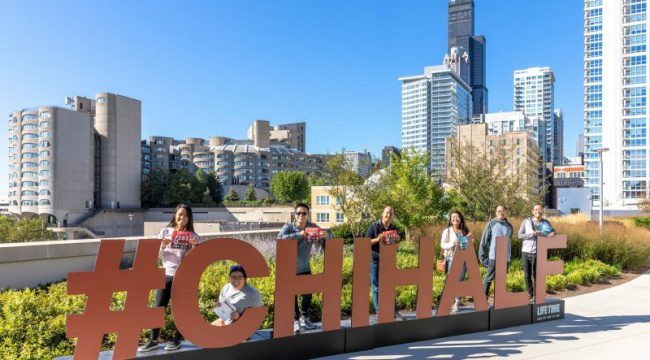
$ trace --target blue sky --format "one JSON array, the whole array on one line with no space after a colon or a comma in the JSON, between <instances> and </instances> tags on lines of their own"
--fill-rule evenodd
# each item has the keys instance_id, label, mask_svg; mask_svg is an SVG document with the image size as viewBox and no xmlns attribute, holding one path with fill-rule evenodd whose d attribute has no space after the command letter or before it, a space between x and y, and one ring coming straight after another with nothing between
<instances>
[{"instance_id":1,"label":"blue sky","mask_svg":"<svg viewBox=\"0 0 650 360\"><path fill-rule=\"evenodd\" d=\"M447 48L447 0L373 1L369 0L285 1L216 1L194 2L128 1L0 1L0 14L4 14L0 30L0 109L6 114L25 107L62 104L65 96L80 95L92 97L98 92L110 91L142 100L142 136L161 135L179 138L218 135L242 138L253 119L268 119L272 124L307 121L307 152L316 153L366 149L377 155L384 145L400 146L400 84L397 77L421 73L424 66L440 64ZM508 0L476 0L476 33L487 37L487 81L490 112L511 111L513 70L534 66L551 66L556 75L555 105L565 111L565 156L574 154L576 136L582 131L583 1L556 0L534 1ZM0 156L0 178L7 179L7 156ZM6 197L7 181L0 181L0 197ZM7 154L7 137L0 137L0 147ZM0 130L7 135L6 115Z\"/></svg>"}]
</instances>

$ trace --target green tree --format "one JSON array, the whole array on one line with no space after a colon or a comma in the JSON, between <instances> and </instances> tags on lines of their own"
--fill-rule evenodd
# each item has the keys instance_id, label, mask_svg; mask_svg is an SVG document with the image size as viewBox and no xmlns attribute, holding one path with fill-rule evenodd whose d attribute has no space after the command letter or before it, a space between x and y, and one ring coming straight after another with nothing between
<instances>
[{"instance_id":1,"label":"green tree","mask_svg":"<svg viewBox=\"0 0 650 360\"><path fill-rule=\"evenodd\" d=\"M251 185L249 185L246 192L245 197L246 201L252 201L252 202L257 200L254 187Z\"/></svg>"},{"instance_id":2,"label":"green tree","mask_svg":"<svg viewBox=\"0 0 650 360\"><path fill-rule=\"evenodd\" d=\"M369 202L376 187L370 187L364 178L354 170L343 154L336 154L328 159L326 166L326 180L330 187L328 192L330 196L334 198L336 210L343 213L344 217L349 225L353 236L359 236L363 235L363 220L369 217L370 206Z\"/></svg>"},{"instance_id":3,"label":"green tree","mask_svg":"<svg viewBox=\"0 0 650 360\"><path fill-rule=\"evenodd\" d=\"M226 196L225 200L229 202L235 202L240 201L240 197L238 193L235 189L234 187L231 187L227 195Z\"/></svg>"},{"instance_id":4,"label":"green tree","mask_svg":"<svg viewBox=\"0 0 650 360\"><path fill-rule=\"evenodd\" d=\"M169 187L169 183L170 179L168 171L160 169L154 169L151 173L146 176L141 183L141 198L142 206L146 208L151 207L157 207L162 205L162 200L164 199L166 191Z\"/></svg>"},{"instance_id":5,"label":"green tree","mask_svg":"<svg viewBox=\"0 0 650 360\"><path fill-rule=\"evenodd\" d=\"M180 170L171 175L170 183L165 196L166 202L172 205L176 205L180 203L191 202L196 199L193 187L197 182L196 177L184 170ZM198 203L201 199L200 197Z\"/></svg>"},{"instance_id":6,"label":"green tree","mask_svg":"<svg viewBox=\"0 0 650 360\"><path fill-rule=\"evenodd\" d=\"M493 218L496 205L506 205L509 216L523 216L528 215L534 204L542 200L547 187L541 185L537 173L537 164L529 164L518 167L512 163L514 149L500 145L491 148L487 151L481 150L472 145L461 146L453 139L449 141L450 160L448 164L447 181L452 187L450 198L453 204L457 208L470 220L485 221Z\"/></svg>"},{"instance_id":7,"label":"green tree","mask_svg":"<svg viewBox=\"0 0 650 360\"><path fill-rule=\"evenodd\" d=\"M396 220L406 228L407 237L411 236L413 230L431 222L438 222L443 219L449 210L449 203L444 191L436 178L430 175L427 171L430 162L428 155L419 153L412 150L405 150L401 157L394 155L391 162L391 166L385 169L381 176L376 181L376 188L368 201L374 215L378 216L386 205L390 205L394 207Z\"/></svg>"},{"instance_id":8,"label":"green tree","mask_svg":"<svg viewBox=\"0 0 650 360\"><path fill-rule=\"evenodd\" d=\"M192 185L191 190L191 202L194 204L198 204L203 203L206 190L208 190L207 183L206 175L203 171L199 169L195 174L191 181Z\"/></svg>"},{"instance_id":9,"label":"green tree","mask_svg":"<svg viewBox=\"0 0 650 360\"><path fill-rule=\"evenodd\" d=\"M286 203L293 203L302 201L309 196L310 188L306 177L303 172L295 171L280 171L273 176L270 185L273 195L280 201Z\"/></svg>"},{"instance_id":10,"label":"green tree","mask_svg":"<svg viewBox=\"0 0 650 360\"><path fill-rule=\"evenodd\" d=\"M27 219L17 219L5 216L0 216L0 243L8 243L51 240L56 239L56 235L47 229L45 222L41 218Z\"/></svg>"},{"instance_id":11,"label":"green tree","mask_svg":"<svg viewBox=\"0 0 650 360\"><path fill-rule=\"evenodd\" d=\"M205 183L210 193L212 200L215 204L221 204L223 200L223 188L221 184L217 178L214 173L209 173L205 175Z\"/></svg>"}]
</instances>

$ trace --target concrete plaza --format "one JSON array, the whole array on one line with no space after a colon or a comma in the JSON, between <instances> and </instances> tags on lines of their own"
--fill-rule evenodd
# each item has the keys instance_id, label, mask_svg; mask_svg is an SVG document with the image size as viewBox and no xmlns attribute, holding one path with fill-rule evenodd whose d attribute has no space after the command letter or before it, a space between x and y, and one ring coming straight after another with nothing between
<instances>
[{"instance_id":1,"label":"concrete plaza","mask_svg":"<svg viewBox=\"0 0 650 360\"><path fill-rule=\"evenodd\" d=\"M650 359L647 341L650 341L650 271L629 282L603 290L565 299L566 319L499 330L384 347L362 352L344 354L321 358L331 360L347 359L356 360L422 359L475 359L505 357L516 359L569 359L574 360L579 358L600 359Z\"/></svg>"}]
</instances>

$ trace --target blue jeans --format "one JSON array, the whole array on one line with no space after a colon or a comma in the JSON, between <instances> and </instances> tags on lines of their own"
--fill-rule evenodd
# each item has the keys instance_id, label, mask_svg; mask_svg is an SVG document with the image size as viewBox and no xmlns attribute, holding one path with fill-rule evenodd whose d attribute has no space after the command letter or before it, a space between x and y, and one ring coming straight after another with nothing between
<instances>
[{"instance_id":1,"label":"blue jeans","mask_svg":"<svg viewBox=\"0 0 650 360\"><path fill-rule=\"evenodd\" d=\"M447 257L446 260L446 274L448 274L451 268L453 257ZM462 269L461 274L459 280L462 281L464 281L466 275L467 269L465 264L464 263ZM457 296L456 300L460 300L459 296L458 298Z\"/></svg>"},{"instance_id":2,"label":"blue jeans","mask_svg":"<svg viewBox=\"0 0 650 360\"><path fill-rule=\"evenodd\" d=\"M378 296L379 274L379 263L371 260L370 265L370 279L372 295L372 300L375 311L378 315Z\"/></svg>"}]
</instances>

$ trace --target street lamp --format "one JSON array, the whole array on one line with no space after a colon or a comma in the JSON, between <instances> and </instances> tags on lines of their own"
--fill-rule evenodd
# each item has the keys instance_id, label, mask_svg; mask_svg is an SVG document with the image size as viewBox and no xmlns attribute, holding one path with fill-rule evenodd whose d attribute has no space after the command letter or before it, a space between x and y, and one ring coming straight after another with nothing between
<instances>
[{"instance_id":1,"label":"street lamp","mask_svg":"<svg viewBox=\"0 0 650 360\"><path fill-rule=\"evenodd\" d=\"M600 148L592 150L599 154L600 166L600 173L599 178L600 176L599 198L600 202L599 211L599 227L601 237L603 232L603 208L604 204L603 191L603 153L610 150L608 148Z\"/></svg>"},{"instance_id":2,"label":"street lamp","mask_svg":"<svg viewBox=\"0 0 650 360\"><path fill-rule=\"evenodd\" d=\"M132 223L134 216L134 214L130 213L128 215L130 222L130 235L128 236L132 237Z\"/></svg>"}]
</instances>

